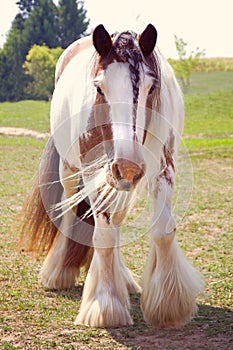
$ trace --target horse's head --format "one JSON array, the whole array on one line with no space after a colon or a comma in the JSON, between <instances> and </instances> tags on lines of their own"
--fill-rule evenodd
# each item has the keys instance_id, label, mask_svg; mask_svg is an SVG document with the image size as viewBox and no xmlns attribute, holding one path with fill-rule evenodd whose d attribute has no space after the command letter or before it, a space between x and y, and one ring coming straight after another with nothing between
<instances>
[{"instance_id":1,"label":"horse's head","mask_svg":"<svg viewBox=\"0 0 233 350\"><path fill-rule=\"evenodd\" d=\"M146 167L143 155L142 149L146 136L146 131L149 121L149 116L148 109L157 108L159 101L159 89L160 83L158 66L156 62L156 56L153 52L156 43L157 35L156 29L150 23L140 36L132 32L124 32L110 36L103 25L99 25L93 32L93 43L98 55L98 63L95 70L94 84L96 88L96 105L105 105L101 113L96 113L96 121L101 127L105 146L109 161L109 167L107 178L109 184L118 190L128 191L135 187L141 178L145 175ZM107 113L102 112L107 109Z\"/></svg>"}]
</instances>

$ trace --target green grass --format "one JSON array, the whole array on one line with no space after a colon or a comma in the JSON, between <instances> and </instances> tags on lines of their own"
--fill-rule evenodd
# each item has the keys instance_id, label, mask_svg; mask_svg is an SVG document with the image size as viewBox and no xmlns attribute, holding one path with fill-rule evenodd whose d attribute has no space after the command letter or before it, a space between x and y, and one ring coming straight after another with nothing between
<instances>
[{"instance_id":1,"label":"green grass","mask_svg":"<svg viewBox=\"0 0 233 350\"><path fill-rule=\"evenodd\" d=\"M227 350L232 347L232 332L233 316L232 293L233 266L232 251L232 227L233 219L232 204L233 192L232 151L233 147L232 130L232 92L228 88L226 91L196 94L185 97L186 109L186 123L183 143L187 146L192 163L194 180L191 200L184 217L178 224L178 238L180 245L188 257L203 274L206 281L205 293L198 300L199 312L192 322L180 330L153 329L144 322L140 309L140 295L132 295L131 300L134 326L115 329L100 329L74 326L73 322L79 309L84 279L83 273L79 285L64 291L47 290L38 283L38 273L44 257L33 259L29 253L17 250L17 232L12 225L27 193L32 183L46 140L38 140L28 137L0 137L1 178L0 207L1 212L0 241L1 256L0 261L0 334L2 349L82 349L124 349L143 350L156 349L161 350L178 349ZM43 102L24 101L14 104L0 104L1 126L17 126L30 128L40 131L48 131L48 114L49 104ZM145 217L141 217L130 233L140 238L122 248L127 264L140 279L148 251L148 239L143 233L146 228ZM143 208L145 202L141 200L138 207ZM139 217L136 209L131 217Z\"/></svg>"},{"instance_id":2,"label":"green grass","mask_svg":"<svg viewBox=\"0 0 233 350\"><path fill-rule=\"evenodd\" d=\"M191 135L210 137L224 137L227 135L233 135L233 89L232 92L215 92L207 95L203 94L201 95L185 96L185 113L186 111L184 134L186 136L193 136Z\"/></svg>"},{"instance_id":3,"label":"green grass","mask_svg":"<svg viewBox=\"0 0 233 350\"><path fill-rule=\"evenodd\" d=\"M224 72L220 71L222 72L197 72L192 74L191 77L191 84L190 86L189 95L198 94L206 94L214 92L223 91L227 92L228 91L232 92L233 90L233 72Z\"/></svg>"},{"instance_id":4,"label":"green grass","mask_svg":"<svg viewBox=\"0 0 233 350\"><path fill-rule=\"evenodd\" d=\"M212 158L219 157L224 158L229 157L229 159L232 155L233 145L233 138L188 138L184 140L184 143L192 157L198 157L202 158L204 153L206 157L207 158Z\"/></svg>"},{"instance_id":5,"label":"green grass","mask_svg":"<svg viewBox=\"0 0 233 350\"><path fill-rule=\"evenodd\" d=\"M0 127L6 126L11 127L17 127L26 128L39 131L40 132L49 132L49 113L50 103L42 101L18 101L20 102L12 103L8 102L0 103Z\"/></svg>"}]
</instances>

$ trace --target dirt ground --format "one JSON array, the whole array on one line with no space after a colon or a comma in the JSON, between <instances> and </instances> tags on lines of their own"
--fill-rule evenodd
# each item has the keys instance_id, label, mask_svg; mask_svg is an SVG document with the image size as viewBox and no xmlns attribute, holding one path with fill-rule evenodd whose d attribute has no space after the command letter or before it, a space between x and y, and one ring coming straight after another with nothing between
<instances>
[{"instance_id":1,"label":"dirt ground","mask_svg":"<svg viewBox=\"0 0 233 350\"><path fill-rule=\"evenodd\" d=\"M0 135L15 136L25 136L34 137L37 139L44 139L46 138L51 134L47 133L41 133L37 131L23 128L7 127L0 127Z\"/></svg>"}]
</instances>

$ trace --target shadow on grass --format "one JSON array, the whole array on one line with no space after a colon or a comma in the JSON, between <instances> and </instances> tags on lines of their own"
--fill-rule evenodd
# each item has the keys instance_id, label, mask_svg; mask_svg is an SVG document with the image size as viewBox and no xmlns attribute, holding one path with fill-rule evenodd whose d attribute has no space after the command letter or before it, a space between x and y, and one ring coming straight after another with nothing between
<instances>
[{"instance_id":1,"label":"shadow on grass","mask_svg":"<svg viewBox=\"0 0 233 350\"><path fill-rule=\"evenodd\" d=\"M189 324L180 329L157 329L152 327L145 322L140 307L140 294L135 294L131 296L131 312L134 322L133 326L117 328L106 328L109 334L119 345L119 347L111 347L111 349L118 349L147 350L206 350L226 350L233 349L233 334L232 330L233 322L233 311L229 309L213 307L200 304L198 314ZM65 298L80 302L83 290L83 285L79 285L66 290L46 290L46 297L54 297ZM87 327L87 332L90 332Z\"/></svg>"},{"instance_id":2,"label":"shadow on grass","mask_svg":"<svg viewBox=\"0 0 233 350\"><path fill-rule=\"evenodd\" d=\"M119 343L126 346L130 349L136 350L159 349L164 350L168 349L181 350L190 349L194 350L229 349L233 349L233 332L232 328L233 324L233 311L229 309L218 308L205 305L198 305L199 307L198 315L187 325L180 329L156 329L145 323L140 307L140 295L131 295L131 302L132 308L131 312L134 322L134 326L112 329L108 329L109 332L114 339Z\"/></svg>"},{"instance_id":3,"label":"shadow on grass","mask_svg":"<svg viewBox=\"0 0 233 350\"><path fill-rule=\"evenodd\" d=\"M81 299L83 291L84 284L78 284L80 285L76 285L70 288L64 289L49 289L45 288L45 296L48 297L64 298L76 301L81 301Z\"/></svg>"}]
</instances>

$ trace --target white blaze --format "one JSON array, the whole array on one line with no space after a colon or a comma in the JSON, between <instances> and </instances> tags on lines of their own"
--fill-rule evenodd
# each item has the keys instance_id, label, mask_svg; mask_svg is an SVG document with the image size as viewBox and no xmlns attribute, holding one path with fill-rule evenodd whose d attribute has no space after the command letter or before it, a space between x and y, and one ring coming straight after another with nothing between
<instances>
[{"instance_id":1,"label":"white blaze","mask_svg":"<svg viewBox=\"0 0 233 350\"><path fill-rule=\"evenodd\" d=\"M136 118L137 127L136 128L136 136L134 130L135 117L133 113L133 88L130 75L129 64L125 63L114 62L109 65L102 77L102 79L99 83L102 90L110 107L110 118L112 125L115 155L115 159L123 158L134 162L138 162L138 156L140 153L140 159L142 153L140 148L141 148L145 124L145 113L140 112ZM140 121L138 125L138 117Z\"/></svg>"}]
</instances>

